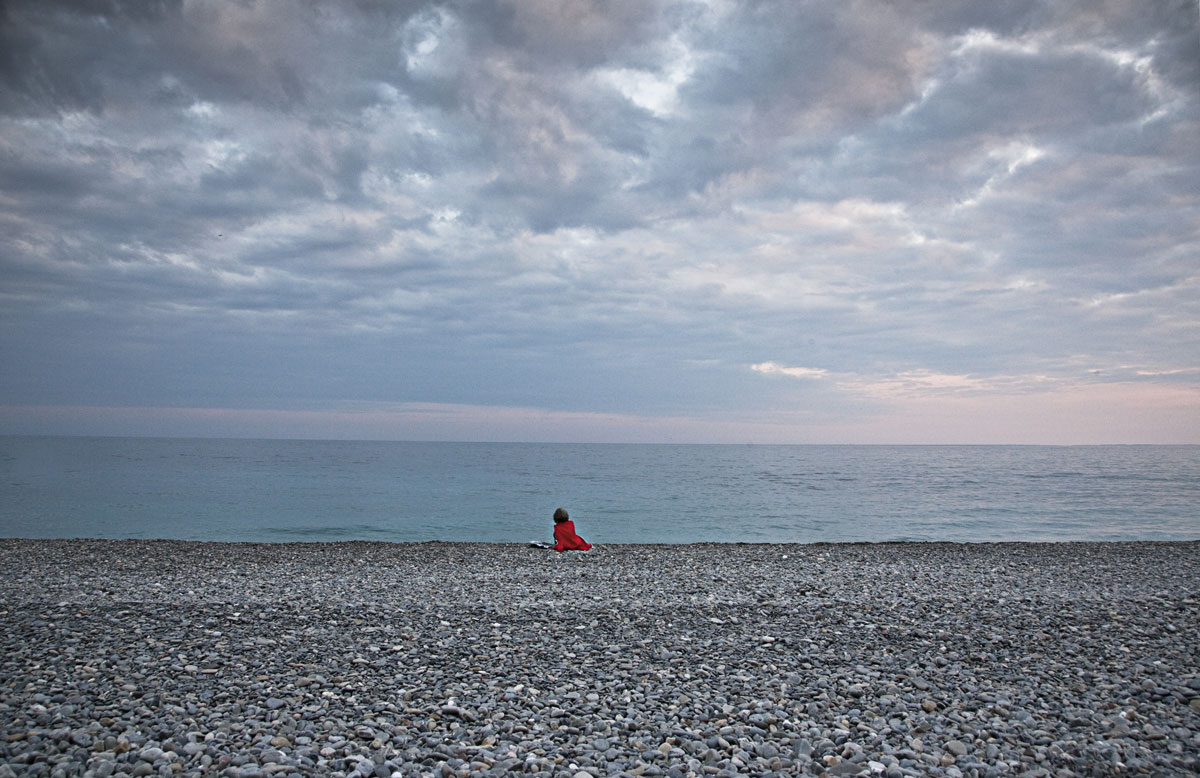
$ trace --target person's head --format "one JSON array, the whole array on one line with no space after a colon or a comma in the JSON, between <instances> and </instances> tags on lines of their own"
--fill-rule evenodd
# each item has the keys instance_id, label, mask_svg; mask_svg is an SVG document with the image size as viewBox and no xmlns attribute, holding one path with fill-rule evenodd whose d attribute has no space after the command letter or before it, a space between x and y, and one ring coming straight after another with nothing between
<instances>
[{"instance_id":1,"label":"person's head","mask_svg":"<svg viewBox=\"0 0 1200 778\"><path fill-rule=\"evenodd\" d=\"M555 523L561 523L569 519L569 514L564 508L560 507L554 511L553 518Z\"/></svg>"}]
</instances>

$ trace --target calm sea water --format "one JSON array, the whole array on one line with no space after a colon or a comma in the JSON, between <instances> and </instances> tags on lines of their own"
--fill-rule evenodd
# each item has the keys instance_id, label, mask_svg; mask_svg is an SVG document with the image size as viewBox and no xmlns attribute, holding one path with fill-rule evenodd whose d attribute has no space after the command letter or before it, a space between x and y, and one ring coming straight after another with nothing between
<instances>
[{"instance_id":1,"label":"calm sea water","mask_svg":"<svg viewBox=\"0 0 1200 778\"><path fill-rule=\"evenodd\" d=\"M553 508L567 506L581 535L598 543L695 542L935 541L1200 539L1200 446L1015 447L1011 446L817 446L496 444L179 439L0 437L0 537L162 538L229 541L434 540L522 542L550 537Z\"/></svg>"}]
</instances>

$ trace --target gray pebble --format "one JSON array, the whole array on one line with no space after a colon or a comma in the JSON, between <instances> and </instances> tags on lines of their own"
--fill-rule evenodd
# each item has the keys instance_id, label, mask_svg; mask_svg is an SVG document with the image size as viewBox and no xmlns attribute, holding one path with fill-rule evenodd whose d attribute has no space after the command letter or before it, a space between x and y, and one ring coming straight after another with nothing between
<instances>
[{"instance_id":1,"label":"gray pebble","mask_svg":"<svg viewBox=\"0 0 1200 778\"><path fill-rule=\"evenodd\" d=\"M142 750L139 754L140 759L147 762L153 762L163 758L165 752L161 749L156 747L150 747Z\"/></svg>"},{"instance_id":2,"label":"gray pebble","mask_svg":"<svg viewBox=\"0 0 1200 778\"><path fill-rule=\"evenodd\" d=\"M945 750L956 757L961 757L967 754L968 750L967 746L959 740L953 740L953 739L944 743Z\"/></svg>"}]
</instances>

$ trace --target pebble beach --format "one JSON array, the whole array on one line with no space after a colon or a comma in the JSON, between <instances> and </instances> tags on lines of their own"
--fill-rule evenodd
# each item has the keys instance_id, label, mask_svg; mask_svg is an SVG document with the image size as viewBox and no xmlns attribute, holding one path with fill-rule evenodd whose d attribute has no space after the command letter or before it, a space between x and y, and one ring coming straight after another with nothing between
<instances>
[{"instance_id":1,"label":"pebble beach","mask_svg":"<svg viewBox=\"0 0 1200 778\"><path fill-rule=\"evenodd\" d=\"M760 776L775 775L984 776L1189 775L1200 769L1200 542L1012 544L617 545L564 556L517 544L381 543L276 544L0 539L0 776L433 776Z\"/></svg>"}]
</instances>

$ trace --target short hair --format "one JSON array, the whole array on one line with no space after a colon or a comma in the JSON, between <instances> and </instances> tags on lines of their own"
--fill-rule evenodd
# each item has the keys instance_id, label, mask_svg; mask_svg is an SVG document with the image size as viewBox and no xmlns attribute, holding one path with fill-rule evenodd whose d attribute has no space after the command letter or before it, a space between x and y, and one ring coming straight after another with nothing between
<instances>
[{"instance_id":1,"label":"short hair","mask_svg":"<svg viewBox=\"0 0 1200 778\"><path fill-rule=\"evenodd\" d=\"M553 518L556 523L560 523L569 520L569 515L566 509L559 507L554 511Z\"/></svg>"}]
</instances>

